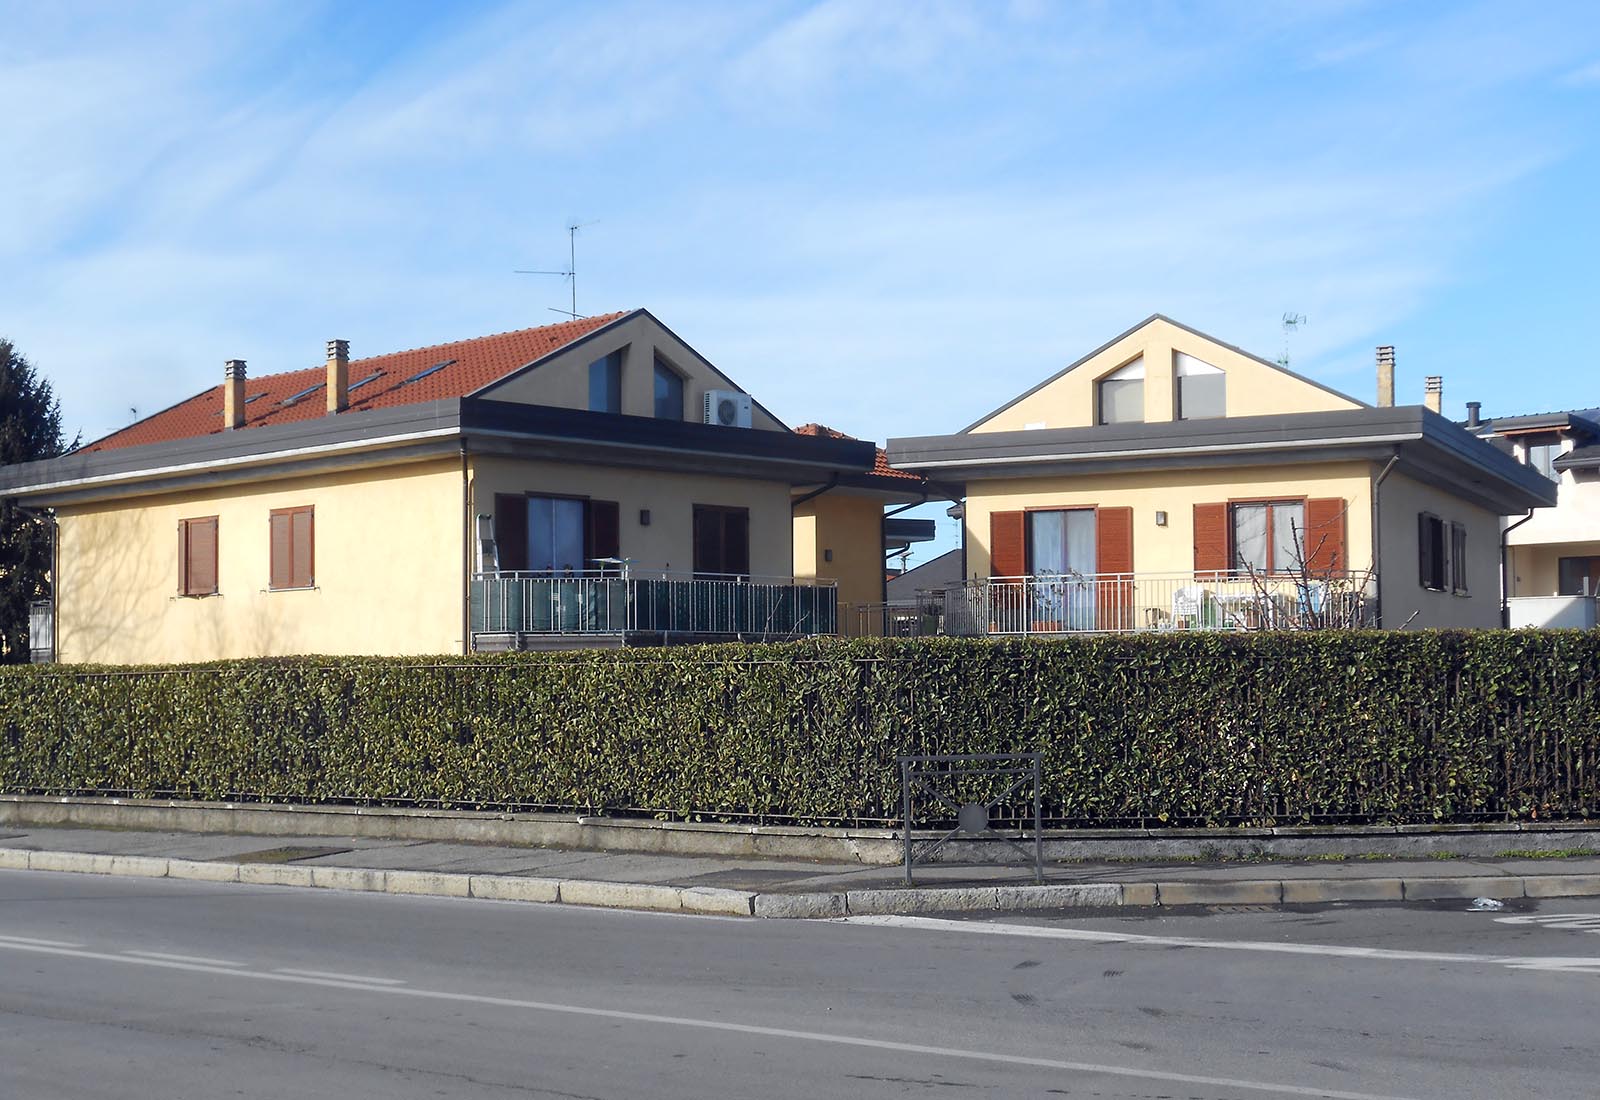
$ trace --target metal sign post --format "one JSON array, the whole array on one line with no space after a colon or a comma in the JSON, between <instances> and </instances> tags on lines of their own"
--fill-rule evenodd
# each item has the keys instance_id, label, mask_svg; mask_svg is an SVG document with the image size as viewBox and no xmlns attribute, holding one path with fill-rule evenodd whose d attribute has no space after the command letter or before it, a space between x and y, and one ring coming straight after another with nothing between
<instances>
[{"instance_id":1,"label":"metal sign post","mask_svg":"<svg viewBox=\"0 0 1600 1100\"><path fill-rule=\"evenodd\" d=\"M906 885L913 885L913 865L918 862L927 862L956 835L974 836L989 832L1032 859L1035 883L1043 883L1042 832L1042 753L1010 754L946 754L896 757L901 774L904 871ZM1024 788L1032 786L1033 845L1031 853L1016 839L1001 835L992 825L993 810ZM954 813L957 826L917 853L912 835L914 793L924 794ZM976 778L996 779L1005 785L1001 792L984 802L960 801L958 796L939 788L940 781Z\"/></svg>"}]
</instances>

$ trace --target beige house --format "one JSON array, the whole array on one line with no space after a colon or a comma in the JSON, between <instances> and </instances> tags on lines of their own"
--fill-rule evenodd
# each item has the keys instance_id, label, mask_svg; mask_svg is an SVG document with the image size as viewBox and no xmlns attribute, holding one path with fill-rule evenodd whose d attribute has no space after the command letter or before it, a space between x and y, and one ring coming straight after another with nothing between
<instances>
[{"instance_id":1,"label":"beige house","mask_svg":"<svg viewBox=\"0 0 1600 1100\"><path fill-rule=\"evenodd\" d=\"M1507 547L1505 581L1510 626L1590 627L1597 625L1596 597L1600 592L1600 408L1480 420L1476 402L1469 404L1468 429L1552 482L1557 491L1557 506L1507 518L1503 537Z\"/></svg>"},{"instance_id":2,"label":"beige house","mask_svg":"<svg viewBox=\"0 0 1600 1100\"><path fill-rule=\"evenodd\" d=\"M890 440L887 453L892 466L965 487L963 585L947 597L946 631L999 633L1206 628L1265 629L1308 626L1491 627L1500 624L1500 517L1555 503L1553 483L1424 406L1393 406L1393 349L1380 349L1380 399L1375 408L1158 314L1144 321L955 434Z\"/></svg>"},{"instance_id":3,"label":"beige house","mask_svg":"<svg viewBox=\"0 0 1600 1100\"><path fill-rule=\"evenodd\" d=\"M800 488L870 473L876 456L870 443L794 433L649 313L638 310L352 361L343 341L331 341L322 366L253 378L242 361L228 363L220 384L60 459L0 469L0 493L54 515L57 533L55 603L36 619L36 644L67 662L170 662L281 654L427 654L510 647L589 645L835 633L838 628L836 591L825 571L796 581L792 496Z\"/></svg>"}]
</instances>

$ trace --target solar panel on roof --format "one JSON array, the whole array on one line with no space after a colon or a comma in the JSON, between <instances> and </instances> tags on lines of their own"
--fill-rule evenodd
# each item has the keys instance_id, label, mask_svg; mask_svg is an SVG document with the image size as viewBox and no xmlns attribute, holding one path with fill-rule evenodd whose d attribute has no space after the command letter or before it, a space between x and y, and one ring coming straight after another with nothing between
<instances>
[{"instance_id":1,"label":"solar panel on roof","mask_svg":"<svg viewBox=\"0 0 1600 1100\"><path fill-rule=\"evenodd\" d=\"M418 373L404 380L400 385L403 386L420 380L456 362L453 358L433 365Z\"/></svg>"},{"instance_id":2,"label":"solar panel on roof","mask_svg":"<svg viewBox=\"0 0 1600 1100\"><path fill-rule=\"evenodd\" d=\"M347 388L352 391L382 376L383 371L377 371L372 374L352 384Z\"/></svg>"},{"instance_id":3,"label":"solar panel on roof","mask_svg":"<svg viewBox=\"0 0 1600 1100\"><path fill-rule=\"evenodd\" d=\"M325 382L319 382L283 400L282 404L285 406L291 405L308 396L324 386Z\"/></svg>"}]
</instances>

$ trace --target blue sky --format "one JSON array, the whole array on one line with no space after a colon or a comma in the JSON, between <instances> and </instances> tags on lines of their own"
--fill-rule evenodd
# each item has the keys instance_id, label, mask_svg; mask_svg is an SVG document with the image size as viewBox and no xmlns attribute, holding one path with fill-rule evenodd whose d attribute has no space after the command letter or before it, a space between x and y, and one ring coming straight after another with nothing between
<instances>
[{"instance_id":1,"label":"blue sky","mask_svg":"<svg viewBox=\"0 0 1600 1100\"><path fill-rule=\"evenodd\" d=\"M1374 344L1397 345L1401 401L1420 401L1424 374L1444 375L1447 413L1476 397L1491 415L1600 404L1600 372L1590 334L1600 288L1600 6L1567 4L857 2L700 4L37 4L0 2L0 151L0 327L55 383L70 425L97 436L214 383L226 358L247 358L254 374L316 365L326 338L348 337L357 356L549 322L567 299L559 280L511 274L565 262L567 222L580 220L579 311L646 306L791 424L817 420L870 439L954 430L1154 311L1273 358L1284 350L1283 313L1308 316L1289 348L1295 370L1369 399Z\"/></svg>"}]
</instances>

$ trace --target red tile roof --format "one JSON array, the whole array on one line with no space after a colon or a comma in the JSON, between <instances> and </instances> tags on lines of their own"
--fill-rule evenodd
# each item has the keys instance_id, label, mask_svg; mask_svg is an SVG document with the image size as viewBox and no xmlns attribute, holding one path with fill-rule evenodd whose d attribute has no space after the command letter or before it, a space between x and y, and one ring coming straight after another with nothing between
<instances>
[{"instance_id":1,"label":"red tile roof","mask_svg":"<svg viewBox=\"0 0 1600 1100\"><path fill-rule=\"evenodd\" d=\"M923 479L921 475L891 467L887 461L886 452L881 448L877 448L875 464L871 475L920 483ZM817 423L809 423L794 429L796 434L827 437L837 439L852 440L856 438Z\"/></svg>"},{"instance_id":2,"label":"red tile roof","mask_svg":"<svg viewBox=\"0 0 1600 1100\"><path fill-rule=\"evenodd\" d=\"M620 312L351 361L349 369L350 403L346 413L466 396L628 314ZM319 418L326 415L326 364L311 368L252 378L246 382L245 428ZM85 446L83 451L100 451L220 433L223 429L223 388L221 384ZM415 377L438 364L449 364L423 377Z\"/></svg>"}]
</instances>

